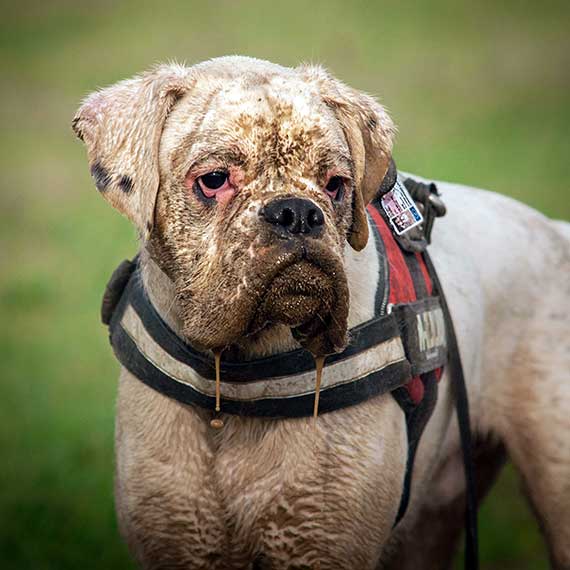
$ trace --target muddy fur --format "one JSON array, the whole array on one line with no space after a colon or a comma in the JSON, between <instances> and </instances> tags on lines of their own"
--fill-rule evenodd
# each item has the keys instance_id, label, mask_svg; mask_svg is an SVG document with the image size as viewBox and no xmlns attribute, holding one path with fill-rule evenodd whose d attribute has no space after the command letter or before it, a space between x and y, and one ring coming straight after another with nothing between
<instances>
[{"instance_id":1,"label":"muddy fur","mask_svg":"<svg viewBox=\"0 0 570 570\"><path fill-rule=\"evenodd\" d=\"M246 58L224 58L189 68L167 65L89 96L74 120L75 131L86 143L98 186L106 198L136 223L154 257L175 283L186 338L193 344L207 349L222 349L267 326L279 324L295 304L296 324L294 331L299 341L316 354L334 353L346 345L348 294L341 256L347 238L356 249L364 247L368 230L363 207L386 173L394 128L381 106L371 98L350 89L315 66L292 70ZM325 217L324 235L318 239L283 243L259 216L260 209L277 196L307 197L322 209ZM196 189L198 176L216 170L228 171L236 192L232 200L223 204L205 200ZM284 291L277 277L284 271L303 272L306 277L304 294ZM333 201L322 190L331 176L343 176L343 200ZM261 302L271 290L272 303Z\"/></svg>"}]
</instances>

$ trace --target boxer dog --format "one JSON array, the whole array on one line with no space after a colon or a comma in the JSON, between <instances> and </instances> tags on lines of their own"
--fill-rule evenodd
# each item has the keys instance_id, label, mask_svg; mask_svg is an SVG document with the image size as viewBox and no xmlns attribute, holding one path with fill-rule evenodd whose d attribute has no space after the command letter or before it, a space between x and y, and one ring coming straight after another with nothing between
<instances>
[{"instance_id":1,"label":"boxer dog","mask_svg":"<svg viewBox=\"0 0 570 570\"><path fill-rule=\"evenodd\" d=\"M247 57L223 57L189 67L168 64L90 95L79 109L72 126L86 146L92 175L102 196L135 224L140 236L140 268L143 285L159 315L184 342L207 355L218 350L245 361L304 347L319 356L345 348L348 329L372 317L378 264L365 207L375 196L390 164L395 128L385 109L371 97L347 86L316 65L287 68ZM415 464L410 505L405 518L394 528L406 466L407 446L405 416L390 393L313 418L270 419L222 414L223 428L215 431L210 424L214 411L179 403L151 389L123 367L119 383L116 432L116 505L122 534L141 567L151 569L408 569L449 567L461 532L465 488L450 382L445 373L440 382L438 402L421 441ZM544 534L554 567L570 569L570 226L549 219L516 201L490 192L438 182L449 213L435 228L430 249L454 320L467 381L480 498L487 491L506 454L515 465Z\"/></svg>"}]
</instances>

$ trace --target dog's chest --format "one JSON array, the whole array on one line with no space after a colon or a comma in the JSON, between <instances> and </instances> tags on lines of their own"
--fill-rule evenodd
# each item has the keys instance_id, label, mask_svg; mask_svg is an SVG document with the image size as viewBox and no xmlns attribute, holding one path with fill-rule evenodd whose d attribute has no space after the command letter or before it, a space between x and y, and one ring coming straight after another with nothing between
<instances>
[{"instance_id":1,"label":"dog's chest","mask_svg":"<svg viewBox=\"0 0 570 570\"><path fill-rule=\"evenodd\" d=\"M265 421L228 418L224 431L213 435L214 454L211 480L225 514L231 557L237 561L259 556L278 568L286 565L314 567L317 561L324 560L338 567L346 567L363 552L346 541L346 536L360 536L368 547L359 567L367 568L393 519L386 501L388 488L396 494L401 485L400 475L405 456L405 433L400 424L400 415L391 398L382 398L365 405L368 413L355 414L348 410L335 413L340 417L321 417L316 425L310 420Z\"/></svg>"}]
</instances>

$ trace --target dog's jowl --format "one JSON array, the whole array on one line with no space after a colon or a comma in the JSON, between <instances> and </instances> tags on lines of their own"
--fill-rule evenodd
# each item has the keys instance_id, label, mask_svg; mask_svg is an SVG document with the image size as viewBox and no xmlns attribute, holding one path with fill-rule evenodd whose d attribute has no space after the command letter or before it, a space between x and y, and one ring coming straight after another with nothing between
<instances>
[{"instance_id":1,"label":"dog's jowl","mask_svg":"<svg viewBox=\"0 0 570 570\"><path fill-rule=\"evenodd\" d=\"M105 294L104 313L115 354L121 363L116 428L116 503L121 532L142 568L227 569L389 569L446 568L452 563L463 521L466 487L458 425L453 417L457 393L452 363L462 361L467 390L479 497L492 485L504 449L519 471L544 533L554 568L570 568L570 301L570 228L501 195L447 183L427 184L396 170L392 157L395 128L385 109L373 98L347 86L316 65L287 68L251 58L229 56L188 67L168 64L90 95L78 110L72 126L86 147L91 171L100 195L131 220L140 235L140 252L114 274ZM315 362L325 362L317 387ZM384 200L395 187L403 198Z\"/></svg>"}]
</instances>

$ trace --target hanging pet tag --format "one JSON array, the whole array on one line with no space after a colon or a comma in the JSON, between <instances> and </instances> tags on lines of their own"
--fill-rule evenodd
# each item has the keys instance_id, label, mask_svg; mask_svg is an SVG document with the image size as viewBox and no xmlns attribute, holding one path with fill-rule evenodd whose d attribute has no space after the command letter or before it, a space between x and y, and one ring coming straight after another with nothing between
<instances>
[{"instance_id":1,"label":"hanging pet tag","mask_svg":"<svg viewBox=\"0 0 570 570\"><path fill-rule=\"evenodd\" d=\"M381 197L381 204L391 225L397 235L401 235L423 222L423 218L421 214L405 186L398 177L392 189Z\"/></svg>"}]
</instances>

